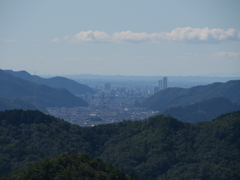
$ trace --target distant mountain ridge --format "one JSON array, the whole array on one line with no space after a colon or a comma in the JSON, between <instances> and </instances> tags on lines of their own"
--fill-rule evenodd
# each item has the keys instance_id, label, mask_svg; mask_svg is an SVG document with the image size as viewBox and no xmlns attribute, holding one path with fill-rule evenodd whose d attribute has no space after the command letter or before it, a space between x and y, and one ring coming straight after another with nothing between
<instances>
[{"instance_id":1,"label":"distant mountain ridge","mask_svg":"<svg viewBox=\"0 0 240 180\"><path fill-rule=\"evenodd\" d=\"M203 121L209 121L216 118L222 114L229 113L231 112L240 110L240 105L235 103L232 103L229 99L221 97L217 97L208 100L196 103L186 106L180 106L167 109L159 113L165 115L169 115L181 121L186 122L195 123Z\"/></svg>"},{"instance_id":2,"label":"distant mountain ridge","mask_svg":"<svg viewBox=\"0 0 240 180\"><path fill-rule=\"evenodd\" d=\"M41 106L48 107L65 107L84 106L88 106L88 103L83 100L83 99L76 96L65 89L58 89L50 87L46 85L42 85L36 84L30 81L26 80L13 76L8 73L7 73L2 70L0 70L0 97L11 99L9 98L20 98L30 103L37 104Z\"/></svg>"},{"instance_id":3,"label":"distant mountain ridge","mask_svg":"<svg viewBox=\"0 0 240 180\"><path fill-rule=\"evenodd\" d=\"M168 88L160 91L145 100L142 104L144 106L150 109L155 110L162 111L171 107L184 106L192 104L206 100L216 97L222 97L226 98L235 103L236 103L240 104L240 80L232 80L234 81L229 81L225 83L214 83L209 85L201 86L196 86L188 89L180 88Z\"/></svg>"},{"instance_id":4,"label":"distant mountain ridge","mask_svg":"<svg viewBox=\"0 0 240 180\"><path fill-rule=\"evenodd\" d=\"M62 77L42 78L38 76L29 74L29 73L25 71L21 71L3 70L6 72L14 76L27 80L31 81L38 84L42 84L55 88L64 88L75 94L80 94L91 93L91 94L95 93L95 91L86 85L81 84L73 80L63 77Z\"/></svg>"}]
</instances>

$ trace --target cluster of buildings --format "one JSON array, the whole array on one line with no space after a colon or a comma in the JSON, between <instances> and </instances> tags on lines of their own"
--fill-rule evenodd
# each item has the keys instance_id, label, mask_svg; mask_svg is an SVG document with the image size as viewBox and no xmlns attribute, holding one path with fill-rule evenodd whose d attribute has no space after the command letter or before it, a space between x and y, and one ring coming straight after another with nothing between
<instances>
[{"instance_id":1,"label":"cluster of buildings","mask_svg":"<svg viewBox=\"0 0 240 180\"><path fill-rule=\"evenodd\" d=\"M105 83L105 91L110 91L111 89L111 84L109 83Z\"/></svg>"},{"instance_id":2,"label":"cluster of buildings","mask_svg":"<svg viewBox=\"0 0 240 180\"><path fill-rule=\"evenodd\" d=\"M125 120L143 120L159 112L156 111L152 111L140 106L141 102L153 94L168 87L167 77L163 77L162 79L158 81L158 86L153 88L152 84L145 84L144 86L140 86L140 84L134 83L130 84L118 83L119 84L113 83L114 84L106 83L99 88L94 89L98 92L96 94L92 94L78 95L89 103L89 107L79 107L69 108L65 107L61 108L49 108L48 110L50 114L56 117L61 118L69 122L83 126L94 126L100 124L113 123Z\"/></svg>"},{"instance_id":3,"label":"cluster of buildings","mask_svg":"<svg viewBox=\"0 0 240 180\"><path fill-rule=\"evenodd\" d=\"M78 107L70 108L64 107L60 108L54 107L56 108L48 108L49 113L54 116L63 119L68 122L82 126L95 126L101 124L114 123L119 122L125 120L142 120L146 119L151 116L159 112L155 111L148 110L145 108L139 106L139 102L136 97L121 97L117 96L113 99L112 96L106 96L103 98L99 96L89 101L89 107Z\"/></svg>"},{"instance_id":4,"label":"cluster of buildings","mask_svg":"<svg viewBox=\"0 0 240 180\"><path fill-rule=\"evenodd\" d=\"M166 76L163 77L163 78L158 81L158 86L156 86L153 88L153 92L152 94L156 94L155 93L164 89L168 88L168 80ZM105 83L105 84L104 88L105 92L111 92L111 84L109 83ZM152 92L148 90L147 94L151 94L151 93Z\"/></svg>"},{"instance_id":5,"label":"cluster of buildings","mask_svg":"<svg viewBox=\"0 0 240 180\"><path fill-rule=\"evenodd\" d=\"M168 86L167 77L163 77L163 79L158 81L158 86L155 86L153 92L154 90L154 94L157 92L167 88Z\"/></svg>"}]
</instances>

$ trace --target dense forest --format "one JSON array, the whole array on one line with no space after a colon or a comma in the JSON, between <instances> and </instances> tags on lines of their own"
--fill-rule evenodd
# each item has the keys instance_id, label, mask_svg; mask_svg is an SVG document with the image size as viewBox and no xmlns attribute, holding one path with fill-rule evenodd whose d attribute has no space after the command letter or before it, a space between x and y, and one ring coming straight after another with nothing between
<instances>
[{"instance_id":1,"label":"dense forest","mask_svg":"<svg viewBox=\"0 0 240 180\"><path fill-rule=\"evenodd\" d=\"M0 97L2 97L10 99L19 98L23 100L38 106L49 107L65 107L84 106L88 106L88 103L81 98L76 96L67 90L65 89L58 89L50 87L46 85L38 84L33 83L33 82L18 78L7 73L0 69Z\"/></svg>"},{"instance_id":2,"label":"dense forest","mask_svg":"<svg viewBox=\"0 0 240 180\"><path fill-rule=\"evenodd\" d=\"M104 163L101 159L97 158L93 159L87 154L75 154L70 155L62 154L55 156L51 158L48 157L38 161L24 168L19 169L16 171L10 174L6 177L1 180L54 180L58 179L67 180L126 180L135 180L139 179L135 176L129 176L125 175L121 170L115 169L109 164Z\"/></svg>"},{"instance_id":3,"label":"dense forest","mask_svg":"<svg viewBox=\"0 0 240 180\"><path fill-rule=\"evenodd\" d=\"M240 110L240 105L235 103L232 103L229 99L221 97L217 97L208 100L192 104L187 106L183 106L173 107L160 112L160 114L167 115L169 115L176 118L181 121L186 122L195 123L205 121L209 121L223 114L235 111Z\"/></svg>"},{"instance_id":4,"label":"dense forest","mask_svg":"<svg viewBox=\"0 0 240 180\"><path fill-rule=\"evenodd\" d=\"M150 97L145 100L142 104L142 106L146 107L153 110L163 111L164 110L173 107L181 106L185 106L211 99L215 97L223 97L229 99L231 102L240 104L240 80L233 80L225 83L215 83L207 85L197 86L188 89L182 88L173 87L167 88L156 93Z\"/></svg>"},{"instance_id":5,"label":"dense forest","mask_svg":"<svg viewBox=\"0 0 240 180\"><path fill-rule=\"evenodd\" d=\"M196 125L181 122L176 119L169 116L160 115L144 121L126 121L113 124L100 125L95 127L81 127L42 113L38 111L9 110L0 113L0 177L29 164L48 156L54 156L62 153L71 154L74 152L84 153L88 154L93 158L100 157L104 162L111 163L114 168L118 168L127 174L136 175L142 180L163 179L199 179L229 179L234 180L240 179L240 174L238 170L240 169L240 111L222 115L212 121L197 123Z\"/></svg>"},{"instance_id":6,"label":"dense forest","mask_svg":"<svg viewBox=\"0 0 240 180\"><path fill-rule=\"evenodd\" d=\"M59 77L43 78L39 76L35 75L32 75L25 71L20 71L4 70L4 72L6 72L10 74L19 78L27 80L33 82L37 84L42 84L55 88L64 88L70 91L71 93L76 94L95 93L95 92L93 89L86 85L78 83L73 80L63 77Z\"/></svg>"}]
</instances>

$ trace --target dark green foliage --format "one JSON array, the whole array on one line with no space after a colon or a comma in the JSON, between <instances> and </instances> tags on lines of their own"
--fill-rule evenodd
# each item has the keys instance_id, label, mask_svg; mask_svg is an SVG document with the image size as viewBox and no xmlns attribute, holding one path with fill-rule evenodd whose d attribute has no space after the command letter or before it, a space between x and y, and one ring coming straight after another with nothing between
<instances>
[{"instance_id":1,"label":"dark green foliage","mask_svg":"<svg viewBox=\"0 0 240 180\"><path fill-rule=\"evenodd\" d=\"M169 115L178 119L179 120L186 122L195 123L203 121L209 121L219 116L219 115L235 111L240 110L240 105L233 103L229 100L226 98L221 97L217 97L209 100L204 101L190 105L184 107L180 106L167 109L161 112L160 113L160 114Z\"/></svg>"},{"instance_id":2,"label":"dark green foliage","mask_svg":"<svg viewBox=\"0 0 240 180\"><path fill-rule=\"evenodd\" d=\"M123 180L132 180L137 179L126 175L122 171L115 169L112 166L105 163L99 158L93 159L89 156L85 154L72 154L70 155L63 154L50 158L45 158L25 168L20 169L15 172L11 173L8 177L3 178L3 180L54 180L58 179L67 180Z\"/></svg>"},{"instance_id":3,"label":"dark green foliage","mask_svg":"<svg viewBox=\"0 0 240 180\"><path fill-rule=\"evenodd\" d=\"M38 105L46 107L51 107L62 106L67 107L82 106L86 106L89 104L82 99L74 95L67 90L65 89L57 89L44 85L39 85L32 82L15 77L7 73L2 70L0 70L0 97L9 98L20 98L30 103L33 103L34 105Z\"/></svg>"},{"instance_id":4,"label":"dark green foliage","mask_svg":"<svg viewBox=\"0 0 240 180\"><path fill-rule=\"evenodd\" d=\"M88 92L91 93L95 93L95 91L86 85L81 84L67 78L61 77L55 77L46 79L35 75L30 75L28 72L24 71L20 71L16 72L11 70L6 70L4 71L14 76L18 77L22 79L28 80L38 84L42 84L55 88L64 88L68 90L72 93L77 94L84 94Z\"/></svg>"},{"instance_id":5,"label":"dark green foliage","mask_svg":"<svg viewBox=\"0 0 240 180\"><path fill-rule=\"evenodd\" d=\"M44 114L38 111L9 110L9 111L0 112L0 175L10 172L31 162L38 160L43 157L56 155L64 152L69 153L75 151L89 154L95 157L99 156L101 147L104 147L104 143L109 139L109 134L103 132L103 129L89 128L82 128L77 125L73 125L65 121Z\"/></svg>"},{"instance_id":6,"label":"dark green foliage","mask_svg":"<svg viewBox=\"0 0 240 180\"><path fill-rule=\"evenodd\" d=\"M183 106L189 105L216 97L224 97L228 99L232 102L240 104L240 80L235 80L233 81L229 81L225 83L214 83L209 85L203 86L198 86L187 89L181 88L168 88L161 91L146 99L142 104L144 106L154 110L158 110L161 111L172 107Z\"/></svg>"},{"instance_id":7,"label":"dark green foliage","mask_svg":"<svg viewBox=\"0 0 240 180\"><path fill-rule=\"evenodd\" d=\"M219 116L215 121L197 123L196 125L181 122L169 116L161 116L152 117L145 121L125 121L114 124L109 124L83 128L44 114L38 111L30 111L15 110L0 112L0 168L1 176L37 160L47 156L53 156L62 153L70 154L76 152L86 153L94 157L99 157L104 161L110 163L116 168L120 169L127 174L137 174L141 180L162 179L200 179L204 180L213 179L229 179L234 180L240 179L240 175L239 171L240 167L240 111Z\"/></svg>"}]
</instances>

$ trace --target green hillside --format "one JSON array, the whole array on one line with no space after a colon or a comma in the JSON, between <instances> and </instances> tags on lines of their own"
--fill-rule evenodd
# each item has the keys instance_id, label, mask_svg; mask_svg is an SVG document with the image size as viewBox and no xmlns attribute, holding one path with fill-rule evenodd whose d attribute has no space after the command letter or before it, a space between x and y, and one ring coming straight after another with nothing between
<instances>
[{"instance_id":1,"label":"green hillside","mask_svg":"<svg viewBox=\"0 0 240 180\"><path fill-rule=\"evenodd\" d=\"M43 112L47 112L47 109L43 107L34 105L34 104L28 102L18 98L12 99L8 99L0 97L0 111L8 110L12 109L16 109L31 110L39 110Z\"/></svg>"},{"instance_id":2,"label":"green hillside","mask_svg":"<svg viewBox=\"0 0 240 180\"><path fill-rule=\"evenodd\" d=\"M45 158L34 163L25 168L20 169L13 173L12 173L7 177L3 178L3 180L54 180L58 179L71 180L112 180L131 180L138 179L133 177L125 175L122 171L115 169L110 165L103 162L101 159L97 158L93 159L89 156L85 154L72 154L70 155L63 154L50 158Z\"/></svg>"},{"instance_id":3,"label":"green hillside","mask_svg":"<svg viewBox=\"0 0 240 180\"><path fill-rule=\"evenodd\" d=\"M236 103L240 104L240 80L236 80L232 81L229 81L225 83L215 83L208 85L202 86L198 86L187 89L181 88L168 88L158 92L152 96L146 99L142 104L144 106L148 108L153 110L157 110L161 111L167 109L171 107L184 106L199 102L210 99L216 97L224 97L235 103Z\"/></svg>"},{"instance_id":4,"label":"green hillside","mask_svg":"<svg viewBox=\"0 0 240 180\"><path fill-rule=\"evenodd\" d=\"M20 98L30 103L46 107L66 107L83 106L87 106L88 104L82 99L69 92L68 90L64 89L57 89L44 85L39 85L32 82L15 77L1 70L0 71L0 97L9 98Z\"/></svg>"},{"instance_id":5,"label":"green hillside","mask_svg":"<svg viewBox=\"0 0 240 180\"><path fill-rule=\"evenodd\" d=\"M16 77L18 77L22 79L28 80L38 84L43 84L51 87L61 89L59 88L64 88L70 91L71 93L76 94L95 93L95 91L86 85L81 84L76 82L73 80L67 78L61 77L43 78L40 77L35 75L32 75L25 71L21 71L3 70L6 72Z\"/></svg>"},{"instance_id":6,"label":"green hillside","mask_svg":"<svg viewBox=\"0 0 240 180\"><path fill-rule=\"evenodd\" d=\"M223 114L235 111L240 110L240 105L232 102L226 98L221 97L217 97L208 100L192 104L193 105L184 106L180 106L167 109L159 113L165 115L169 115L181 121L186 122L195 123L203 121L209 121Z\"/></svg>"},{"instance_id":7,"label":"green hillside","mask_svg":"<svg viewBox=\"0 0 240 180\"><path fill-rule=\"evenodd\" d=\"M137 174L141 180L160 179L221 179L227 179L236 180L240 178L239 167L240 169L240 153L239 149L240 135L240 111L222 115L217 118L213 121L199 123L195 125L181 122L169 116L167 117L162 115L150 118L146 121L126 121L113 124L100 125L95 127L81 127L42 113L38 111L11 110L9 111L0 112L0 171L1 175L11 172L30 163L45 157L57 155L63 153L71 154L73 152L77 152L86 153L93 157L99 157L104 161L110 163L116 168L120 169L127 174Z\"/></svg>"}]
</instances>

